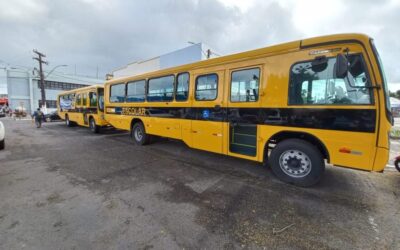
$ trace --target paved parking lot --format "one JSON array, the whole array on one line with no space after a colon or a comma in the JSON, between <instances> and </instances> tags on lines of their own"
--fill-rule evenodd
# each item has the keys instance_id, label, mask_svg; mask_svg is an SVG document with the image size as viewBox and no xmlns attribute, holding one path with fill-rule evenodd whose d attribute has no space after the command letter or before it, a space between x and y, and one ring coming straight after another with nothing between
<instances>
[{"instance_id":1,"label":"paved parking lot","mask_svg":"<svg viewBox=\"0 0 400 250\"><path fill-rule=\"evenodd\" d=\"M49 123L37 130L30 121L3 120L7 133L6 150L0 152L0 249L221 249L262 248L302 249L400 249L400 174L390 167L384 174L329 167L321 183L311 188L299 188L281 183L273 177L270 171L255 163L191 149L176 141L162 140L145 147L134 146L127 133L109 130L99 135L91 134L88 129L79 127L68 128L62 123Z\"/></svg>"}]
</instances>

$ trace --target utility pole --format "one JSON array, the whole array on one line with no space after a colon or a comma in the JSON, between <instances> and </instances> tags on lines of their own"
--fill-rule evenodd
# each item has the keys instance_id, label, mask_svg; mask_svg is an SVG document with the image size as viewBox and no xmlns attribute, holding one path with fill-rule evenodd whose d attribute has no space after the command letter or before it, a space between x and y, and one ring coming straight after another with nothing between
<instances>
[{"instance_id":1,"label":"utility pole","mask_svg":"<svg viewBox=\"0 0 400 250\"><path fill-rule=\"evenodd\" d=\"M37 56L38 57L33 57L33 59L38 61L39 63L40 84L41 93L41 97L42 107L46 107L46 100L44 84L44 76L42 64L48 64L48 62L43 60L44 57L47 57L44 54L34 49L33 51Z\"/></svg>"}]
</instances>

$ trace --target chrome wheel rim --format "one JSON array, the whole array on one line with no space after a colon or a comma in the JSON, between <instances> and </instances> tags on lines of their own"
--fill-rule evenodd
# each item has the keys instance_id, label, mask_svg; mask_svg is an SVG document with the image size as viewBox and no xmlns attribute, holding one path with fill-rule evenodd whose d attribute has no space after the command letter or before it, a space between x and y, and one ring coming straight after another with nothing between
<instances>
[{"instance_id":1,"label":"chrome wheel rim","mask_svg":"<svg viewBox=\"0 0 400 250\"><path fill-rule=\"evenodd\" d=\"M95 129L95 125L93 119L90 121L90 127L93 132Z\"/></svg>"},{"instance_id":2,"label":"chrome wheel rim","mask_svg":"<svg viewBox=\"0 0 400 250\"><path fill-rule=\"evenodd\" d=\"M143 137L143 132L141 128L140 127L136 127L134 132L134 136L136 140L137 141L141 141Z\"/></svg>"},{"instance_id":3,"label":"chrome wheel rim","mask_svg":"<svg viewBox=\"0 0 400 250\"><path fill-rule=\"evenodd\" d=\"M311 172L312 166L310 158L303 152L299 150L288 150L281 154L281 155L279 159L279 163L280 167L284 173L292 177L297 178L305 177L306 176Z\"/></svg>"}]
</instances>

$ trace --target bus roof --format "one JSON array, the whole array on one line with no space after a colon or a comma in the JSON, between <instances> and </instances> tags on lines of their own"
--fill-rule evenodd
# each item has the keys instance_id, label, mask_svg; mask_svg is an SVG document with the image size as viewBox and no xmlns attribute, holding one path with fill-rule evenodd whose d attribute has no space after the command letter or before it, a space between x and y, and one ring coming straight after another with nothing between
<instances>
[{"instance_id":1,"label":"bus roof","mask_svg":"<svg viewBox=\"0 0 400 250\"><path fill-rule=\"evenodd\" d=\"M215 66L221 64L242 60L246 58L257 57L262 55L273 54L291 51L297 51L297 50L313 46L323 45L328 43L341 42L347 42L352 41L365 43L369 41L370 37L364 34L352 33L347 34L339 34L323 36L294 41L257 49L238 53L205 60L183 65L150 72L138 75L117 78L106 81L105 84L125 82L131 80L142 78L147 78L156 74L158 75L167 74L173 72L182 72L193 69L210 66Z\"/></svg>"},{"instance_id":2,"label":"bus roof","mask_svg":"<svg viewBox=\"0 0 400 250\"><path fill-rule=\"evenodd\" d=\"M63 95L77 92L89 90L93 89L104 88L104 86L102 85L97 84L95 85L91 85L86 87L78 88L66 91L64 91L58 94L59 95Z\"/></svg>"}]
</instances>

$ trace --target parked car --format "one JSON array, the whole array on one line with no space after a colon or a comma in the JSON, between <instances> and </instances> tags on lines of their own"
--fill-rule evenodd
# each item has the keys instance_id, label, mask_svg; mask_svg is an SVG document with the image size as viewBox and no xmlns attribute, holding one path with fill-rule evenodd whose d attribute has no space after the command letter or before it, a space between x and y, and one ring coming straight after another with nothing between
<instances>
[{"instance_id":1,"label":"parked car","mask_svg":"<svg viewBox=\"0 0 400 250\"><path fill-rule=\"evenodd\" d=\"M50 122L58 120L61 120L60 116L59 116L57 111L54 111L48 114L44 115L44 119L46 122Z\"/></svg>"},{"instance_id":2,"label":"parked car","mask_svg":"<svg viewBox=\"0 0 400 250\"><path fill-rule=\"evenodd\" d=\"M6 115L5 109L4 108L0 106L0 117L5 117Z\"/></svg>"},{"instance_id":3,"label":"parked car","mask_svg":"<svg viewBox=\"0 0 400 250\"><path fill-rule=\"evenodd\" d=\"M5 129L3 124L0 120L0 150L4 149L5 147Z\"/></svg>"}]
</instances>

